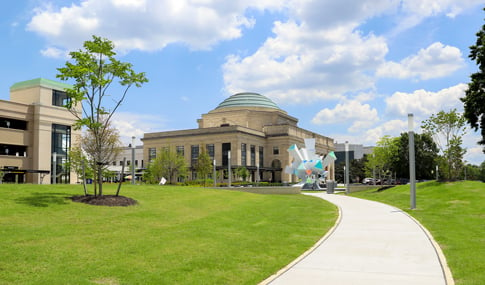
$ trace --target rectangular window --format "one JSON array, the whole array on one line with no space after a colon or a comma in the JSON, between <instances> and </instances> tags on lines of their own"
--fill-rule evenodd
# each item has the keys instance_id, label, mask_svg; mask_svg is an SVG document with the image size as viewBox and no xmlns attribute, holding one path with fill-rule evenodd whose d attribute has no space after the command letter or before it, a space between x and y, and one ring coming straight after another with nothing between
<instances>
[{"instance_id":1,"label":"rectangular window","mask_svg":"<svg viewBox=\"0 0 485 285\"><path fill-rule=\"evenodd\" d=\"M22 130L27 130L27 123L26 121L13 119L8 118L0 117L0 127L4 128L8 128Z\"/></svg>"},{"instance_id":2,"label":"rectangular window","mask_svg":"<svg viewBox=\"0 0 485 285\"><path fill-rule=\"evenodd\" d=\"M241 146L241 164L242 166L246 166L247 164L247 148L245 143L242 143Z\"/></svg>"},{"instance_id":3,"label":"rectangular window","mask_svg":"<svg viewBox=\"0 0 485 285\"><path fill-rule=\"evenodd\" d=\"M119 164L121 166L123 166L123 161L120 161Z\"/></svg>"},{"instance_id":4,"label":"rectangular window","mask_svg":"<svg viewBox=\"0 0 485 285\"><path fill-rule=\"evenodd\" d=\"M138 167L138 160L135 160L135 166Z\"/></svg>"},{"instance_id":5,"label":"rectangular window","mask_svg":"<svg viewBox=\"0 0 485 285\"><path fill-rule=\"evenodd\" d=\"M52 105L57 106L66 106L70 101L70 99L64 91L52 90Z\"/></svg>"},{"instance_id":6,"label":"rectangular window","mask_svg":"<svg viewBox=\"0 0 485 285\"><path fill-rule=\"evenodd\" d=\"M259 166L262 167L264 166L264 148L265 147L261 146L259 148Z\"/></svg>"},{"instance_id":7,"label":"rectangular window","mask_svg":"<svg viewBox=\"0 0 485 285\"><path fill-rule=\"evenodd\" d=\"M211 159L212 160L214 159L215 155L215 149L214 144L207 144L206 147L207 152L209 156Z\"/></svg>"},{"instance_id":8,"label":"rectangular window","mask_svg":"<svg viewBox=\"0 0 485 285\"><path fill-rule=\"evenodd\" d=\"M274 146L273 149L273 155L279 155L279 147L278 146Z\"/></svg>"},{"instance_id":9,"label":"rectangular window","mask_svg":"<svg viewBox=\"0 0 485 285\"><path fill-rule=\"evenodd\" d=\"M156 157L156 148L149 148L148 151L148 157L149 161L153 161Z\"/></svg>"},{"instance_id":10,"label":"rectangular window","mask_svg":"<svg viewBox=\"0 0 485 285\"><path fill-rule=\"evenodd\" d=\"M51 152L53 157L54 152L56 159L51 161L51 173L56 174L55 177L51 174L51 183L55 182L61 184L70 184L69 154L71 143L71 127L57 124L53 124L52 126L51 147Z\"/></svg>"},{"instance_id":11,"label":"rectangular window","mask_svg":"<svg viewBox=\"0 0 485 285\"><path fill-rule=\"evenodd\" d=\"M228 166L229 158L228 160L229 153L231 150L231 143L222 143L222 165L224 166Z\"/></svg>"},{"instance_id":12,"label":"rectangular window","mask_svg":"<svg viewBox=\"0 0 485 285\"><path fill-rule=\"evenodd\" d=\"M4 144L0 144L0 155L17 156L21 156L26 157L27 155L26 156L27 147L25 146L18 145Z\"/></svg>"},{"instance_id":13,"label":"rectangular window","mask_svg":"<svg viewBox=\"0 0 485 285\"><path fill-rule=\"evenodd\" d=\"M178 155L183 156L184 156L184 146L176 146L176 151Z\"/></svg>"},{"instance_id":14,"label":"rectangular window","mask_svg":"<svg viewBox=\"0 0 485 285\"><path fill-rule=\"evenodd\" d=\"M199 145L192 145L191 148L191 166L195 166L197 163L197 162L199 155Z\"/></svg>"},{"instance_id":15,"label":"rectangular window","mask_svg":"<svg viewBox=\"0 0 485 285\"><path fill-rule=\"evenodd\" d=\"M252 145L250 147L250 152L251 166L256 166L256 158L255 147L256 146Z\"/></svg>"}]
</instances>

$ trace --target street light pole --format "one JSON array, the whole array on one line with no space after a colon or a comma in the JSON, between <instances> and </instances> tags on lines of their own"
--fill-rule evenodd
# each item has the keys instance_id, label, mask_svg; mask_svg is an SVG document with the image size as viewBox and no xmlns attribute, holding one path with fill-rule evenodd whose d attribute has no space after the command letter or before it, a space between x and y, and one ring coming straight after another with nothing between
<instances>
[{"instance_id":1,"label":"street light pole","mask_svg":"<svg viewBox=\"0 0 485 285\"><path fill-rule=\"evenodd\" d=\"M345 143L345 178L346 190L346 194L348 194L350 193L349 188L349 144L347 140Z\"/></svg>"},{"instance_id":2,"label":"street light pole","mask_svg":"<svg viewBox=\"0 0 485 285\"><path fill-rule=\"evenodd\" d=\"M229 149L228 154L228 187L231 187L231 152Z\"/></svg>"},{"instance_id":3,"label":"street light pole","mask_svg":"<svg viewBox=\"0 0 485 285\"><path fill-rule=\"evenodd\" d=\"M214 187L216 187L217 180L216 171L216 161L214 158L213 163L213 175Z\"/></svg>"},{"instance_id":4,"label":"street light pole","mask_svg":"<svg viewBox=\"0 0 485 285\"><path fill-rule=\"evenodd\" d=\"M415 156L414 133L414 123L413 114L411 113L409 114L408 115L408 122L409 150L409 162L410 184L410 203L411 209L415 209L416 207L416 189L415 166Z\"/></svg>"},{"instance_id":5,"label":"street light pole","mask_svg":"<svg viewBox=\"0 0 485 285\"><path fill-rule=\"evenodd\" d=\"M131 171L131 175L132 177L131 184L135 184L135 136L132 136L132 142L131 146L132 150L132 157L131 166L132 164Z\"/></svg>"}]
</instances>

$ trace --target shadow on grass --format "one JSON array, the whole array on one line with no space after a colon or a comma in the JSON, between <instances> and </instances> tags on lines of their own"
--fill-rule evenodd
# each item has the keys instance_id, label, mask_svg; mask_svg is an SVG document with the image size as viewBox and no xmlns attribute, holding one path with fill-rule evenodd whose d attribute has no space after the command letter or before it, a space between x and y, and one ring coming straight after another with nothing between
<instances>
[{"instance_id":1,"label":"shadow on grass","mask_svg":"<svg viewBox=\"0 0 485 285\"><path fill-rule=\"evenodd\" d=\"M15 200L16 203L21 204L37 207L47 207L50 205L60 205L69 204L68 200L69 198L65 194L61 193L52 193L40 192L36 192L31 194L31 196L26 197L22 197Z\"/></svg>"}]
</instances>

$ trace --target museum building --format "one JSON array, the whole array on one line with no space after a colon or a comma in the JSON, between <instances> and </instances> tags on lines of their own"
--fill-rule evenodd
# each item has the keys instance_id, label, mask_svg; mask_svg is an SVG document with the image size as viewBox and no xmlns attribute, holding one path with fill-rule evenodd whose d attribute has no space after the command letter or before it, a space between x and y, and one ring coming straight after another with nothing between
<instances>
[{"instance_id":1,"label":"museum building","mask_svg":"<svg viewBox=\"0 0 485 285\"><path fill-rule=\"evenodd\" d=\"M72 128L75 118L64 106L68 97L64 91L72 86L71 85L41 78L14 83L10 89L10 100L0 100L0 171L3 176L0 181L11 183L32 183L36 184L63 183L74 183L75 174L67 167L68 155L71 144L80 133ZM55 180L52 176L54 172Z\"/></svg>"},{"instance_id":2,"label":"museum building","mask_svg":"<svg viewBox=\"0 0 485 285\"><path fill-rule=\"evenodd\" d=\"M239 93L229 97L219 104L216 108L201 116L198 120L198 129L192 129L149 133L145 133L143 138L144 160L148 162L154 159L159 151L165 148L171 148L184 156L187 163L190 167L191 173L190 179L197 179L195 168L199 155L203 148L215 163L216 170L224 172L224 177L226 180L229 167L232 173L239 167L246 167L250 173L249 181L286 182L291 183L299 181L296 176L284 172L285 167L291 163L292 159L287 150L291 145L295 144L300 148L304 147L304 138L315 138L315 153L324 156L334 149L334 139L297 127L298 119L289 115L268 98L256 93ZM328 178L334 180L334 166L333 163L328 169Z\"/></svg>"}]
</instances>

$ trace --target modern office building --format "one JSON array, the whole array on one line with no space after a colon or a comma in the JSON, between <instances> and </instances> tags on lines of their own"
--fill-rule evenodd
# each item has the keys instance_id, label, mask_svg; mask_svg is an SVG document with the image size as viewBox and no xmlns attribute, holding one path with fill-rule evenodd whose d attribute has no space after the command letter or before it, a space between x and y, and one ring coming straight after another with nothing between
<instances>
[{"instance_id":1,"label":"modern office building","mask_svg":"<svg viewBox=\"0 0 485 285\"><path fill-rule=\"evenodd\" d=\"M144 134L144 161L148 162L154 159L159 151L164 148L171 148L184 156L192 172L190 179L197 179L196 172L194 167L203 148L215 163L217 170L225 171L224 175L227 179L228 167L234 170L241 166L247 168L250 172L250 181L287 182L297 182L298 178L294 175L288 174L282 171L292 160L287 150L291 145L295 144L300 148L304 147L304 138L315 138L315 147L317 154L325 155L334 150L334 139L297 127L298 119L289 115L268 98L256 93L238 93L226 99L215 108L202 116L198 121L198 129L193 129L148 133ZM329 178L334 179L334 165L330 165Z\"/></svg>"},{"instance_id":2,"label":"modern office building","mask_svg":"<svg viewBox=\"0 0 485 285\"><path fill-rule=\"evenodd\" d=\"M372 146L364 146L361 144L348 144L349 158L349 160L357 159L361 159L365 156L363 155L368 155L372 153L374 147ZM335 143L335 154L337 158L335 162L337 164L344 162L345 162L345 143Z\"/></svg>"},{"instance_id":3,"label":"modern office building","mask_svg":"<svg viewBox=\"0 0 485 285\"><path fill-rule=\"evenodd\" d=\"M143 145L136 146L132 148L131 144L126 147L122 147L121 152L115 160L110 163L112 164L108 166L108 170L115 172L116 176L115 181L119 181L121 179L132 179L131 174L132 164L135 168L135 175L137 181L141 179L143 169L145 168L143 157ZM133 158L133 153L134 155L134 161Z\"/></svg>"},{"instance_id":4,"label":"modern office building","mask_svg":"<svg viewBox=\"0 0 485 285\"><path fill-rule=\"evenodd\" d=\"M41 78L14 83L10 89L10 100L0 100L0 170L3 174L3 182L44 184L55 183L75 183L75 175L67 166L69 149L80 133L72 128L76 117L63 107L68 99L64 90L71 87L69 85Z\"/></svg>"}]
</instances>

